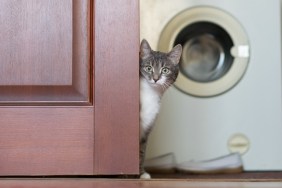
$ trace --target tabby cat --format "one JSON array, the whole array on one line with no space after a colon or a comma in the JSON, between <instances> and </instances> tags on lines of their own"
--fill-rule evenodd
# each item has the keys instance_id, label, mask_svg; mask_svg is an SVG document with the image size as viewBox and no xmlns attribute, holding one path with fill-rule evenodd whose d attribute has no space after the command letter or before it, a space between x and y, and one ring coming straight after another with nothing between
<instances>
[{"instance_id":1,"label":"tabby cat","mask_svg":"<svg viewBox=\"0 0 282 188\"><path fill-rule=\"evenodd\" d=\"M153 127L155 120L160 108L160 102L161 98L166 90L174 83L177 77L179 70L178 64L181 56L182 50L182 46L179 44L174 47L170 52L166 53L151 50L149 43L145 39L141 41L140 50L140 111L140 178L146 179L150 179L150 174L146 173L144 167L144 162L146 146L149 135Z\"/></svg>"}]
</instances>

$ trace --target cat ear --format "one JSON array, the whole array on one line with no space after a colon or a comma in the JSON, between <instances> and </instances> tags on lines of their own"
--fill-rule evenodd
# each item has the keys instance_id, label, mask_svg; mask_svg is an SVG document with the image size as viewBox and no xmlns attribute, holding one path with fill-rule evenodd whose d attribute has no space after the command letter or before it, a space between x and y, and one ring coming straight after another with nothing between
<instances>
[{"instance_id":1,"label":"cat ear","mask_svg":"<svg viewBox=\"0 0 282 188\"><path fill-rule=\"evenodd\" d=\"M150 57L151 53L151 48L148 42L144 39L143 39L140 46L140 58L143 60L149 57Z\"/></svg>"},{"instance_id":2,"label":"cat ear","mask_svg":"<svg viewBox=\"0 0 282 188\"><path fill-rule=\"evenodd\" d=\"M179 63L182 52L182 46L179 44L177 45L168 53L168 57L172 62L175 66L176 65Z\"/></svg>"}]
</instances>

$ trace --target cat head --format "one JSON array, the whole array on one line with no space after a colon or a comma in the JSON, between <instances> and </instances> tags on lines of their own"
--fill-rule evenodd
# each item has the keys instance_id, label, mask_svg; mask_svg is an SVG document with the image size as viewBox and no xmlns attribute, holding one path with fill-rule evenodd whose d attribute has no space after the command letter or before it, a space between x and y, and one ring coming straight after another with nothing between
<instances>
[{"instance_id":1,"label":"cat head","mask_svg":"<svg viewBox=\"0 0 282 188\"><path fill-rule=\"evenodd\" d=\"M140 46L140 76L141 78L145 78L148 82L154 86L158 86L163 88L167 88L174 83L177 77L179 70L179 66L178 64L181 56L182 50L182 46L179 44L174 47L170 52L166 53L155 51L152 50L148 42L144 39L143 39Z\"/></svg>"}]
</instances>

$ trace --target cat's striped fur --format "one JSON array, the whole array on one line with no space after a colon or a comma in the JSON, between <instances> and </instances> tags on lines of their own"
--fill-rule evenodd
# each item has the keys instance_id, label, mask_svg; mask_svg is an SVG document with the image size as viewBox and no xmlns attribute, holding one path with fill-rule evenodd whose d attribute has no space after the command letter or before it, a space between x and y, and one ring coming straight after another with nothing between
<instances>
[{"instance_id":1,"label":"cat's striped fur","mask_svg":"<svg viewBox=\"0 0 282 188\"><path fill-rule=\"evenodd\" d=\"M181 56L182 49L181 45L176 45L171 51L167 53L159 52L151 50L151 48L149 44L146 40L142 40L140 47L140 178L150 178L149 174L145 172L144 165L144 161L146 148L148 137L152 129L158 113L160 108L160 102L161 98L166 90L174 83L177 77L179 70L178 64Z\"/></svg>"}]
</instances>

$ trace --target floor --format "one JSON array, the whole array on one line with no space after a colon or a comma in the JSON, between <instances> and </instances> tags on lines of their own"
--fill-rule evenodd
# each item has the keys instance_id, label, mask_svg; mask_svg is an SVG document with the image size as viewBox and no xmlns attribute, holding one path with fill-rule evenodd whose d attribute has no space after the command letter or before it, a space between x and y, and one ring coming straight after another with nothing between
<instances>
[{"instance_id":1,"label":"floor","mask_svg":"<svg viewBox=\"0 0 282 188\"><path fill-rule=\"evenodd\" d=\"M3 180L3 178L0 182L0 188L38 188L36 187L44 188L94 188L98 187L105 188L247 188L282 188L282 182L256 182L234 181L225 181L227 182L209 180L207 181L191 180L187 180L159 179L151 180L147 181L139 180L103 179L23 179L9 179Z\"/></svg>"},{"instance_id":2,"label":"floor","mask_svg":"<svg viewBox=\"0 0 282 188\"><path fill-rule=\"evenodd\" d=\"M234 175L235 174L229 175L190 175L184 174L175 176L167 175L152 175L155 177L151 180L141 180L132 178L124 179L115 178L89 177L49 178L21 178L17 177L11 178L0 178L0 188L62 188L95 188L99 187L104 188L282 188L282 172L271 172L269 173L246 173Z\"/></svg>"},{"instance_id":3,"label":"floor","mask_svg":"<svg viewBox=\"0 0 282 188\"><path fill-rule=\"evenodd\" d=\"M282 181L282 171L278 171L270 172L272 171L265 172L261 172L257 171L255 172L246 172L240 173L220 174L183 174L179 173L167 174L152 174L152 177L158 179L185 179L202 180L227 181L269 181Z\"/></svg>"}]
</instances>

